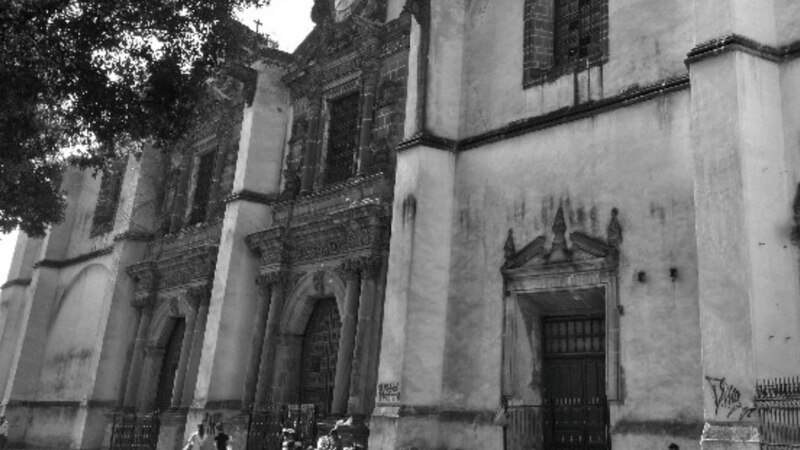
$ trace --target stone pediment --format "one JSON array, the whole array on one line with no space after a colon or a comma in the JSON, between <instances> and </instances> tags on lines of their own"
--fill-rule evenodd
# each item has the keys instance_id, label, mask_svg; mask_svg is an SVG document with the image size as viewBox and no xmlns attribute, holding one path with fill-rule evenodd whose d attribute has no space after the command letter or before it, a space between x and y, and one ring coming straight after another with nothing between
<instances>
[{"instance_id":1,"label":"stone pediment","mask_svg":"<svg viewBox=\"0 0 800 450\"><path fill-rule=\"evenodd\" d=\"M539 236L517 251L514 243L513 230L510 230L504 247L506 258L501 270L505 276L512 276L516 274L524 274L547 270L558 267L571 266L576 269L607 268L616 267L618 260L618 247L622 240L622 230L617 218L617 209L612 210L612 217L607 229L607 237L605 241L578 231L568 233L564 217L563 209L559 207L552 229L552 237L549 241L546 235Z\"/></svg>"}]
</instances>

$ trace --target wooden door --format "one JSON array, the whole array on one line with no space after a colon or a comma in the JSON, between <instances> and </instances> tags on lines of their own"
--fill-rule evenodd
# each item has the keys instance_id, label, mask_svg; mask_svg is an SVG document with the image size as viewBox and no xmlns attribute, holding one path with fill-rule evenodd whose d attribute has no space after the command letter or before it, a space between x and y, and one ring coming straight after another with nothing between
<instances>
[{"instance_id":1,"label":"wooden door","mask_svg":"<svg viewBox=\"0 0 800 450\"><path fill-rule=\"evenodd\" d=\"M320 415L326 415L330 412L333 395L340 335L341 331L341 322L335 298L318 300L307 325L303 340L301 363L300 402L315 404Z\"/></svg>"},{"instance_id":2,"label":"wooden door","mask_svg":"<svg viewBox=\"0 0 800 450\"><path fill-rule=\"evenodd\" d=\"M544 441L546 449L593 450L605 450L610 449L608 435L608 419L605 394L605 326L603 317L593 316L545 317L543 321L544 387L545 409Z\"/></svg>"}]
</instances>

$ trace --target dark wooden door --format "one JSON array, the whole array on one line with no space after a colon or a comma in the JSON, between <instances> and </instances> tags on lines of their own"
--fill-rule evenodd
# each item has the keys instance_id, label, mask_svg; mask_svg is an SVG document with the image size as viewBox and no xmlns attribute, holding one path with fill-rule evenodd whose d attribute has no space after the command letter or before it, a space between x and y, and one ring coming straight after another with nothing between
<instances>
[{"instance_id":1,"label":"dark wooden door","mask_svg":"<svg viewBox=\"0 0 800 450\"><path fill-rule=\"evenodd\" d=\"M185 318L179 318L174 320L174 324L165 351L159 377L156 400L156 410L163 411L170 409L176 373L178 369L185 330Z\"/></svg>"},{"instance_id":2,"label":"dark wooden door","mask_svg":"<svg viewBox=\"0 0 800 450\"><path fill-rule=\"evenodd\" d=\"M320 415L325 415L330 412L334 386L340 335L341 331L341 322L335 298L317 300L304 335L301 362L300 403L306 403L315 404Z\"/></svg>"},{"instance_id":3,"label":"dark wooden door","mask_svg":"<svg viewBox=\"0 0 800 450\"><path fill-rule=\"evenodd\" d=\"M603 317L590 316L586 317L546 317L543 321L544 379L545 415L544 438L545 448L549 450L561 449L578 450L606 450L610 448L608 436L608 419L605 395L605 327Z\"/></svg>"}]
</instances>

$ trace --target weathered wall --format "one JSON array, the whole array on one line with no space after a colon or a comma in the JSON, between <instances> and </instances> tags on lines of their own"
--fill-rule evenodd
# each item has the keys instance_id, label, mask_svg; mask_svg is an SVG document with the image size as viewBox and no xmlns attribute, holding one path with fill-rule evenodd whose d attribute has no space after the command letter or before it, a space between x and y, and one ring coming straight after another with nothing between
<instances>
[{"instance_id":1,"label":"weathered wall","mask_svg":"<svg viewBox=\"0 0 800 450\"><path fill-rule=\"evenodd\" d=\"M517 249L550 230L557 208L563 204L568 230L578 230L603 239L612 208L618 208L624 235L619 272L619 301L625 312L620 318L620 341L623 403L612 406L612 425L619 448L666 448L671 439L685 448L696 448L702 421L701 384L693 191L693 163L689 140L689 92L683 91L636 105L458 154L455 189L456 206L454 215L443 398L448 410L493 410L499 407L503 284L499 269L503 262L503 246L508 230L513 228ZM644 284L635 279L639 270L648 273ZM668 269L678 268L678 278L673 282Z\"/></svg>"},{"instance_id":2,"label":"weathered wall","mask_svg":"<svg viewBox=\"0 0 800 450\"><path fill-rule=\"evenodd\" d=\"M460 133L462 137L473 135L505 125L510 121L543 114L589 100L596 100L615 95L631 87L648 85L666 78L686 74L684 58L695 43L692 38L692 4L686 1L668 2L656 0L609 0L608 62L599 67L581 71L577 74L567 73L551 81L523 89L523 2L516 0L478 0L469 2L465 22L465 34Z\"/></svg>"},{"instance_id":3,"label":"weathered wall","mask_svg":"<svg viewBox=\"0 0 800 450\"><path fill-rule=\"evenodd\" d=\"M37 392L37 400L56 401L74 400L79 401L88 396L93 377L91 371L94 354L95 341L101 331L97 328L100 323L101 303L109 283L109 272L103 265L93 264L84 268L79 267L62 272L63 293L55 301L48 326L48 335L43 356L44 362ZM76 269L82 269L76 274Z\"/></svg>"},{"instance_id":4,"label":"weathered wall","mask_svg":"<svg viewBox=\"0 0 800 450\"><path fill-rule=\"evenodd\" d=\"M793 0L774 0L776 15L775 13L778 45L786 45L794 43L800 39L800 3Z\"/></svg>"}]
</instances>

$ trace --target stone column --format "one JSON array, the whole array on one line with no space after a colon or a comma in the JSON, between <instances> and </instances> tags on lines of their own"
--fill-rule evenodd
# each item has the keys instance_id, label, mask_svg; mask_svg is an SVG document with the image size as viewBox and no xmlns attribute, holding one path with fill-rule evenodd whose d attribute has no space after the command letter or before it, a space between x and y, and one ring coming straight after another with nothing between
<instances>
[{"instance_id":1,"label":"stone column","mask_svg":"<svg viewBox=\"0 0 800 450\"><path fill-rule=\"evenodd\" d=\"M256 408L266 406L269 402L268 394L271 390L273 382L275 352L278 336L278 331L284 300L286 279L285 274L279 273L267 276L271 287L270 292L271 297L269 303L269 308L263 340L257 382L255 401Z\"/></svg>"},{"instance_id":2,"label":"stone column","mask_svg":"<svg viewBox=\"0 0 800 450\"><path fill-rule=\"evenodd\" d=\"M171 399L171 408L179 408L183 403L183 394L188 365L193 345L194 330L196 323L198 306L191 296L187 291L186 295L190 304L190 310L186 317L186 325L182 342L181 351L177 373L175 377Z\"/></svg>"},{"instance_id":3,"label":"stone column","mask_svg":"<svg viewBox=\"0 0 800 450\"><path fill-rule=\"evenodd\" d=\"M348 407L348 414L362 418L369 412L366 408L368 402L369 372L372 350L378 343L374 341L374 317L377 299L377 287L381 264L381 259L366 261L362 274L360 303L359 301L357 332L353 354Z\"/></svg>"},{"instance_id":4,"label":"stone column","mask_svg":"<svg viewBox=\"0 0 800 450\"><path fill-rule=\"evenodd\" d=\"M319 159L319 154L321 150L321 121L321 105L322 99L317 93L310 100L308 138L305 150L304 165L302 173L301 188L301 193L306 194L312 192Z\"/></svg>"},{"instance_id":5,"label":"stone column","mask_svg":"<svg viewBox=\"0 0 800 450\"><path fill-rule=\"evenodd\" d=\"M260 291L251 340L250 355L243 394L242 405L243 408L251 408L254 404L262 351L266 328L267 317L271 300L271 285L270 280L266 277L260 276L257 281L260 287Z\"/></svg>"},{"instance_id":6,"label":"stone column","mask_svg":"<svg viewBox=\"0 0 800 450\"><path fill-rule=\"evenodd\" d=\"M347 398L349 393L356 327L357 315L359 308L361 269L359 261L347 261L341 269L346 279L346 285L344 309L341 319L342 323L338 353L333 396L331 409L333 414L345 414L347 405Z\"/></svg>"},{"instance_id":7,"label":"stone column","mask_svg":"<svg viewBox=\"0 0 800 450\"><path fill-rule=\"evenodd\" d=\"M149 294L135 299L134 307L139 310L139 317L137 331L125 391L123 407L128 408L135 408L137 405L137 400L147 339L147 334L153 314L153 308L155 301L153 294Z\"/></svg>"},{"instance_id":8,"label":"stone column","mask_svg":"<svg viewBox=\"0 0 800 450\"><path fill-rule=\"evenodd\" d=\"M373 56L367 58L367 62L362 77L362 101L361 118L359 142L359 158L358 175L363 176L367 174L370 168L372 161L371 144L373 127L375 98L379 76L379 60L374 55L374 49L377 45L377 40L372 38L369 43L370 48L365 54Z\"/></svg>"},{"instance_id":9,"label":"stone column","mask_svg":"<svg viewBox=\"0 0 800 450\"><path fill-rule=\"evenodd\" d=\"M195 289L189 292L193 297L193 301L197 306L198 310L197 315L197 319L192 334L191 350L189 359L186 379L182 395L183 396L182 403L189 406L192 403L196 379L197 379L198 368L203 347L204 336L209 305L209 294L207 288Z\"/></svg>"}]
</instances>

